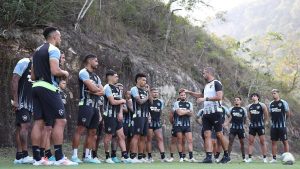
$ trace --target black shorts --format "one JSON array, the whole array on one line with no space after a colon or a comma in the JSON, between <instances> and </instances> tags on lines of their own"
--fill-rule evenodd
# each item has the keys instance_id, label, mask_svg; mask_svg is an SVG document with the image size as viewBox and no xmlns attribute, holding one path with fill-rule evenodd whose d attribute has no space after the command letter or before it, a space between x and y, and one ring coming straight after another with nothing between
<instances>
[{"instance_id":1,"label":"black shorts","mask_svg":"<svg viewBox=\"0 0 300 169\"><path fill-rule=\"evenodd\" d=\"M219 132L222 131L223 128L222 125L223 122L222 117L220 112L215 112L217 113L205 114L203 115L202 119L203 125L203 129L204 131L209 130L213 131L212 130L214 127L215 132Z\"/></svg>"},{"instance_id":2,"label":"black shorts","mask_svg":"<svg viewBox=\"0 0 300 169\"><path fill-rule=\"evenodd\" d=\"M249 134L255 136L256 136L257 133L259 135L257 136L265 135L265 129L260 127L261 128L255 128L249 127Z\"/></svg>"},{"instance_id":3,"label":"black shorts","mask_svg":"<svg viewBox=\"0 0 300 169\"><path fill-rule=\"evenodd\" d=\"M217 139L216 133L214 129L212 129L211 134L211 138L213 139ZM204 130L202 127L201 133L202 139L205 140L204 131Z\"/></svg>"},{"instance_id":4,"label":"black shorts","mask_svg":"<svg viewBox=\"0 0 300 169\"><path fill-rule=\"evenodd\" d=\"M185 134L186 133L191 132L191 127L189 126L175 126L174 129L174 133L175 131L176 135L179 133Z\"/></svg>"},{"instance_id":5,"label":"black shorts","mask_svg":"<svg viewBox=\"0 0 300 169\"><path fill-rule=\"evenodd\" d=\"M123 126L122 122L119 122L117 118L113 117L108 117L104 116L104 126L105 130L104 130L106 134L110 134L115 135L116 133L116 131L120 130Z\"/></svg>"},{"instance_id":6,"label":"black shorts","mask_svg":"<svg viewBox=\"0 0 300 169\"><path fill-rule=\"evenodd\" d=\"M174 129L174 125L171 131L171 133L172 137L177 137L177 134Z\"/></svg>"},{"instance_id":7,"label":"black shorts","mask_svg":"<svg viewBox=\"0 0 300 169\"><path fill-rule=\"evenodd\" d=\"M146 117L135 117L137 118L133 118L133 135L147 136L148 124L148 118Z\"/></svg>"},{"instance_id":8,"label":"black shorts","mask_svg":"<svg viewBox=\"0 0 300 169\"><path fill-rule=\"evenodd\" d=\"M155 121L151 121L149 124L149 129L152 129L154 131L158 129L162 128L162 125L160 120L153 120Z\"/></svg>"},{"instance_id":9,"label":"black shorts","mask_svg":"<svg viewBox=\"0 0 300 169\"><path fill-rule=\"evenodd\" d=\"M33 87L32 89L33 109L33 114L34 120L38 120L43 119L45 123L46 126L53 126L55 122L55 119L65 119L65 110L64 105L62 101L61 95L57 92L52 91L43 87Z\"/></svg>"},{"instance_id":10,"label":"black shorts","mask_svg":"<svg viewBox=\"0 0 300 169\"><path fill-rule=\"evenodd\" d=\"M85 126L88 129L97 129L99 126L99 118L100 120L99 111L98 109L91 106L81 105L83 106L79 106L78 118L77 125Z\"/></svg>"},{"instance_id":11,"label":"black shorts","mask_svg":"<svg viewBox=\"0 0 300 169\"><path fill-rule=\"evenodd\" d=\"M132 137L133 135L133 128L131 124L132 123L123 123L123 127L124 135L127 137Z\"/></svg>"},{"instance_id":12,"label":"black shorts","mask_svg":"<svg viewBox=\"0 0 300 169\"><path fill-rule=\"evenodd\" d=\"M285 128L271 128L271 133L270 131L271 135L271 140L274 141L286 141L288 139L287 136L287 129Z\"/></svg>"},{"instance_id":13,"label":"black shorts","mask_svg":"<svg viewBox=\"0 0 300 169\"><path fill-rule=\"evenodd\" d=\"M28 110L24 108L20 108L22 109L16 111L15 114L16 112L16 121L15 121L17 126L21 126L19 125L26 123L30 123L31 121L32 116L32 112L31 112Z\"/></svg>"},{"instance_id":14,"label":"black shorts","mask_svg":"<svg viewBox=\"0 0 300 169\"><path fill-rule=\"evenodd\" d=\"M237 135L239 139L244 139L245 137L245 133L244 129L232 129L231 127L230 132L229 134L234 136L235 137Z\"/></svg>"}]
</instances>

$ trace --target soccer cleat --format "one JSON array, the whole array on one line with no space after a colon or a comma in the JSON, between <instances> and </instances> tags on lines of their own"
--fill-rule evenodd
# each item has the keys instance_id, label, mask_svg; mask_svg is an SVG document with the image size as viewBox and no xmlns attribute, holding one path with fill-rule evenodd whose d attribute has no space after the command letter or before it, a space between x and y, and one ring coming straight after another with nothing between
<instances>
[{"instance_id":1,"label":"soccer cleat","mask_svg":"<svg viewBox=\"0 0 300 169\"><path fill-rule=\"evenodd\" d=\"M22 159L17 160L16 158L13 162L15 164L22 164Z\"/></svg>"},{"instance_id":2,"label":"soccer cleat","mask_svg":"<svg viewBox=\"0 0 300 169\"><path fill-rule=\"evenodd\" d=\"M243 159L242 162L247 162L247 159Z\"/></svg>"},{"instance_id":3,"label":"soccer cleat","mask_svg":"<svg viewBox=\"0 0 300 169\"><path fill-rule=\"evenodd\" d=\"M132 159L131 158L131 163L144 163L142 161L136 158Z\"/></svg>"},{"instance_id":4,"label":"soccer cleat","mask_svg":"<svg viewBox=\"0 0 300 169\"><path fill-rule=\"evenodd\" d=\"M197 163L199 161L193 158L188 160L191 160L189 162L193 163Z\"/></svg>"},{"instance_id":5,"label":"soccer cleat","mask_svg":"<svg viewBox=\"0 0 300 169\"><path fill-rule=\"evenodd\" d=\"M174 161L174 158L170 157L172 158L169 158L165 159L165 161L170 163Z\"/></svg>"},{"instance_id":6,"label":"soccer cleat","mask_svg":"<svg viewBox=\"0 0 300 169\"><path fill-rule=\"evenodd\" d=\"M126 160L123 156L120 161L126 164L132 163L132 159L128 158Z\"/></svg>"},{"instance_id":7,"label":"soccer cleat","mask_svg":"<svg viewBox=\"0 0 300 169\"><path fill-rule=\"evenodd\" d=\"M23 157L22 162L24 164L33 164L34 162L34 161L33 157L28 156L24 158Z\"/></svg>"},{"instance_id":8,"label":"soccer cleat","mask_svg":"<svg viewBox=\"0 0 300 169\"><path fill-rule=\"evenodd\" d=\"M276 159L272 159L269 163L277 163L277 160Z\"/></svg>"},{"instance_id":9,"label":"soccer cleat","mask_svg":"<svg viewBox=\"0 0 300 169\"><path fill-rule=\"evenodd\" d=\"M268 163L268 162L267 158L263 158L263 163Z\"/></svg>"},{"instance_id":10,"label":"soccer cleat","mask_svg":"<svg viewBox=\"0 0 300 169\"><path fill-rule=\"evenodd\" d=\"M251 163L253 161L252 158L248 158L246 161L246 163Z\"/></svg>"},{"instance_id":11,"label":"soccer cleat","mask_svg":"<svg viewBox=\"0 0 300 169\"><path fill-rule=\"evenodd\" d=\"M143 158L139 160L143 161L141 162L144 163L151 163L151 162L144 158Z\"/></svg>"},{"instance_id":12,"label":"soccer cleat","mask_svg":"<svg viewBox=\"0 0 300 169\"><path fill-rule=\"evenodd\" d=\"M153 158L149 158L148 161L148 162L153 163L154 161L154 159Z\"/></svg>"},{"instance_id":13,"label":"soccer cleat","mask_svg":"<svg viewBox=\"0 0 300 169\"><path fill-rule=\"evenodd\" d=\"M224 156L220 161L220 163L224 164L227 163L231 162L231 160L229 156Z\"/></svg>"},{"instance_id":14,"label":"soccer cleat","mask_svg":"<svg viewBox=\"0 0 300 169\"><path fill-rule=\"evenodd\" d=\"M71 159L72 162L81 163L82 163L82 159L81 161L78 157L72 156ZM50 160L50 159L49 158L49 160Z\"/></svg>"},{"instance_id":15,"label":"soccer cleat","mask_svg":"<svg viewBox=\"0 0 300 169\"><path fill-rule=\"evenodd\" d=\"M115 162L111 159L113 158L109 158L105 160L105 162L111 164L115 164Z\"/></svg>"},{"instance_id":16,"label":"soccer cleat","mask_svg":"<svg viewBox=\"0 0 300 169\"><path fill-rule=\"evenodd\" d=\"M170 159L165 158L160 160L162 162L170 162L168 160Z\"/></svg>"},{"instance_id":17,"label":"soccer cleat","mask_svg":"<svg viewBox=\"0 0 300 169\"><path fill-rule=\"evenodd\" d=\"M56 161L55 155L54 157L53 155L49 158L47 159L50 161Z\"/></svg>"},{"instance_id":18,"label":"soccer cleat","mask_svg":"<svg viewBox=\"0 0 300 169\"><path fill-rule=\"evenodd\" d=\"M118 157L113 157L112 160L114 163L121 163L121 160L118 159Z\"/></svg>"},{"instance_id":19,"label":"soccer cleat","mask_svg":"<svg viewBox=\"0 0 300 169\"><path fill-rule=\"evenodd\" d=\"M215 158L215 162L218 163L221 161L218 157L216 160Z\"/></svg>"},{"instance_id":20,"label":"soccer cleat","mask_svg":"<svg viewBox=\"0 0 300 169\"><path fill-rule=\"evenodd\" d=\"M202 163L213 163L212 159L207 157L204 159L203 159Z\"/></svg>"},{"instance_id":21,"label":"soccer cleat","mask_svg":"<svg viewBox=\"0 0 300 169\"><path fill-rule=\"evenodd\" d=\"M184 162L184 159L182 158L181 157L179 161L180 163Z\"/></svg>"},{"instance_id":22,"label":"soccer cleat","mask_svg":"<svg viewBox=\"0 0 300 169\"><path fill-rule=\"evenodd\" d=\"M74 162L70 160L65 157L62 158L62 159L55 162L54 161L54 165L59 166L75 166L79 164L76 162Z\"/></svg>"},{"instance_id":23,"label":"soccer cleat","mask_svg":"<svg viewBox=\"0 0 300 169\"><path fill-rule=\"evenodd\" d=\"M101 162L97 159L96 159L85 157L83 161L85 163L89 163L100 164Z\"/></svg>"},{"instance_id":24,"label":"soccer cleat","mask_svg":"<svg viewBox=\"0 0 300 169\"><path fill-rule=\"evenodd\" d=\"M189 159L185 157L185 158L182 159L187 162L191 162L190 159Z\"/></svg>"},{"instance_id":25,"label":"soccer cleat","mask_svg":"<svg viewBox=\"0 0 300 169\"><path fill-rule=\"evenodd\" d=\"M51 162L43 157L44 158L40 158L42 159L38 161L34 161L33 165L36 166L42 166L40 165L48 166L53 164L53 162Z\"/></svg>"}]
</instances>

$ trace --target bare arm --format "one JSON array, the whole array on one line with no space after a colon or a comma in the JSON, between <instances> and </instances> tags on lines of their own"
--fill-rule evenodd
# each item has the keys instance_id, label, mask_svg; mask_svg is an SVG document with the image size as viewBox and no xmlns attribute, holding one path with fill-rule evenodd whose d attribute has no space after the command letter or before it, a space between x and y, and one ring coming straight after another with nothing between
<instances>
[{"instance_id":1,"label":"bare arm","mask_svg":"<svg viewBox=\"0 0 300 169\"><path fill-rule=\"evenodd\" d=\"M115 100L113 96L109 96L107 97L111 105L121 105L126 103L126 100L123 99L119 100ZM122 110L122 105L121 108Z\"/></svg>"},{"instance_id":2,"label":"bare arm","mask_svg":"<svg viewBox=\"0 0 300 169\"><path fill-rule=\"evenodd\" d=\"M18 85L20 78L20 76L19 75L14 73L12 78L11 85L11 93L13 97L13 102L14 100L13 104L14 108L18 108L19 104L18 106Z\"/></svg>"},{"instance_id":3,"label":"bare arm","mask_svg":"<svg viewBox=\"0 0 300 169\"><path fill-rule=\"evenodd\" d=\"M139 105L146 103L149 99L149 97L146 97L142 99L138 96L136 97L135 98L138 104L141 104Z\"/></svg>"},{"instance_id":4,"label":"bare arm","mask_svg":"<svg viewBox=\"0 0 300 169\"><path fill-rule=\"evenodd\" d=\"M268 110L266 106L263 106L264 120L265 125L268 125L269 115L269 114Z\"/></svg>"},{"instance_id":5,"label":"bare arm","mask_svg":"<svg viewBox=\"0 0 300 169\"><path fill-rule=\"evenodd\" d=\"M100 92L102 92L103 93L102 96L104 93L103 88L103 87L101 84L98 88L98 86L94 84L92 80L87 80L83 81L83 82L87 87L90 92L94 94L96 94Z\"/></svg>"},{"instance_id":6,"label":"bare arm","mask_svg":"<svg viewBox=\"0 0 300 169\"><path fill-rule=\"evenodd\" d=\"M184 91L185 93L189 94L194 97L199 98L203 97L203 94L199 92L193 92L186 89L180 89L180 91Z\"/></svg>"},{"instance_id":7,"label":"bare arm","mask_svg":"<svg viewBox=\"0 0 300 169\"><path fill-rule=\"evenodd\" d=\"M191 111L190 110L176 109L176 112L179 116L188 115L190 116L191 115Z\"/></svg>"},{"instance_id":8,"label":"bare arm","mask_svg":"<svg viewBox=\"0 0 300 169\"><path fill-rule=\"evenodd\" d=\"M31 80L34 81L36 80L36 77L35 76L33 64L31 66Z\"/></svg>"},{"instance_id":9,"label":"bare arm","mask_svg":"<svg viewBox=\"0 0 300 169\"><path fill-rule=\"evenodd\" d=\"M132 113L133 111L133 107L132 100L127 100L127 107Z\"/></svg>"},{"instance_id":10,"label":"bare arm","mask_svg":"<svg viewBox=\"0 0 300 169\"><path fill-rule=\"evenodd\" d=\"M59 65L59 61L56 59L50 59L50 70L52 75L59 77L68 77L69 75L69 73L67 71L60 69Z\"/></svg>"},{"instance_id":11,"label":"bare arm","mask_svg":"<svg viewBox=\"0 0 300 169\"><path fill-rule=\"evenodd\" d=\"M172 125L174 121L174 119L173 115L174 117L174 112L172 110L169 114L169 120Z\"/></svg>"}]
</instances>

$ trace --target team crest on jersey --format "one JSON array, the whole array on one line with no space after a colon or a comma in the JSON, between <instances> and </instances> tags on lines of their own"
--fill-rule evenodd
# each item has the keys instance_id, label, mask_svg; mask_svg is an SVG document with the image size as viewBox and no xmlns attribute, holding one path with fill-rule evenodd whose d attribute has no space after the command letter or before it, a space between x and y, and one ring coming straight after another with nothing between
<instances>
[{"instance_id":1,"label":"team crest on jersey","mask_svg":"<svg viewBox=\"0 0 300 169\"><path fill-rule=\"evenodd\" d=\"M279 103L278 106L281 107L282 105L282 103Z\"/></svg>"},{"instance_id":2,"label":"team crest on jersey","mask_svg":"<svg viewBox=\"0 0 300 169\"><path fill-rule=\"evenodd\" d=\"M108 131L111 131L111 129L112 128L108 127Z\"/></svg>"},{"instance_id":3,"label":"team crest on jersey","mask_svg":"<svg viewBox=\"0 0 300 169\"><path fill-rule=\"evenodd\" d=\"M137 128L137 132L140 132L140 128Z\"/></svg>"},{"instance_id":4,"label":"team crest on jersey","mask_svg":"<svg viewBox=\"0 0 300 169\"><path fill-rule=\"evenodd\" d=\"M160 106L162 104L158 103L157 102L157 106Z\"/></svg>"},{"instance_id":5,"label":"team crest on jersey","mask_svg":"<svg viewBox=\"0 0 300 169\"><path fill-rule=\"evenodd\" d=\"M59 111L59 115L62 116L63 116L64 112L64 110L60 109Z\"/></svg>"},{"instance_id":6,"label":"team crest on jersey","mask_svg":"<svg viewBox=\"0 0 300 169\"><path fill-rule=\"evenodd\" d=\"M23 121L27 121L28 118L27 115L23 115L22 117Z\"/></svg>"},{"instance_id":7,"label":"team crest on jersey","mask_svg":"<svg viewBox=\"0 0 300 169\"><path fill-rule=\"evenodd\" d=\"M239 110L242 114L243 110L242 109Z\"/></svg>"},{"instance_id":8,"label":"team crest on jersey","mask_svg":"<svg viewBox=\"0 0 300 169\"><path fill-rule=\"evenodd\" d=\"M259 106L255 107L258 109L261 107Z\"/></svg>"},{"instance_id":9,"label":"team crest on jersey","mask_svg":"<svg viewBox=\"0 0 300 169\"><path fill-rule=\"evenodd\" d=\"M187 103L186 106L189 107L190 107L189 103Z\"/></svg>"},{"instance_id":10,"label":"team crest on jersey","mask_svg":"<svg viewBox=\"0 0 300 169\"><path fill-rule=\"evenodd\" d=\"M82 122L85 123L86 122L86 118L82 118Z\"/></svg>"}]
</instances>

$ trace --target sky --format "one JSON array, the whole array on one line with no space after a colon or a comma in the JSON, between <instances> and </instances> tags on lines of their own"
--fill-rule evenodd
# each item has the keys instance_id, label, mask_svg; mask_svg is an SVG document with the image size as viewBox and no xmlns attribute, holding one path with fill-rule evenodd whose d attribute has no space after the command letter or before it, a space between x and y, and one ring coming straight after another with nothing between
<instances>
[{"instance_id":1,"label":"sky","mask_svg":"<svg viewBox=\"0 0 300 169\"><path fill-rule=\"evenodd\" d=\"M251 2L256 0L204 0L204 1L209 3L214 8L204 8L198 5L198 6L194 7L196 8L192 11L185 11L187 10L176 11L176 15L187 16L193 24L198 25L202 25L200 24L204 22L203 21L210 19L209 18L213 19L216 13L220 12L221 11L228 11L233 8L238 7L239 5ZM173 4L171 8L174 9L180 8L178 4ZM168 2L170 0L163 0L164 2Z\"/></svg>"}]
</instances>

